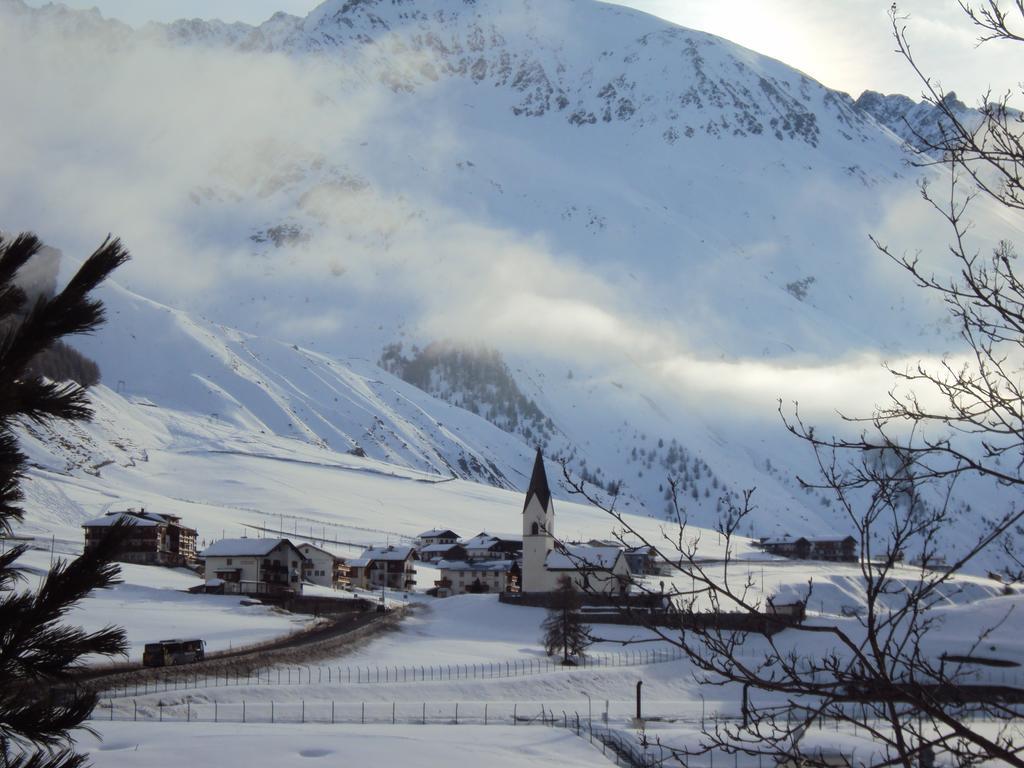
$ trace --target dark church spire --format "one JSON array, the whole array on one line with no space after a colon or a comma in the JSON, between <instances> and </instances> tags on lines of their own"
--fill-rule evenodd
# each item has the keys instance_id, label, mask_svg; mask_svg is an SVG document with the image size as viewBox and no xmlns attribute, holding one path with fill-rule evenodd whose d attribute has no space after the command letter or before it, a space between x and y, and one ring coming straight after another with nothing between
<instances>
[{"instance_id":1,"label":"dark church spire","mask_svg":"<svg viewBox=\"0 0 1024 768\"><path fill-rule=\"evenodd\" d=\"M545 470L543 456L540 448L538 446L534 466L524 505L524 512L529 505L531 500L535 495L540 503L542 508L547 509L551 499L551 495Z\"/></svg>"}]
</instances>

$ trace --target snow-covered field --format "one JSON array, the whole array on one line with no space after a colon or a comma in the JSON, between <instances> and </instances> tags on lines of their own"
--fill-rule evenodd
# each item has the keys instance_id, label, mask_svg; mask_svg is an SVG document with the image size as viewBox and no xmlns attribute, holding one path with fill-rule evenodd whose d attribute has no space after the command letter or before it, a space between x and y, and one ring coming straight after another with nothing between
<instances>
[{"instance_id":1,"label":"snow-covered field","mask_svg":"<svg viewBox=\"0 0 1024 768\"><path fill-rule=\"evenodd\" d=\"M68 614L67 621L91 632L111 624L126 628L130 661L140 661L144 645L159 640L180 637L199 637L206 641L206 652L225 650L260 643L301 630L310 624L312 617L295 615L260 605L242 606L237 596L195 595L183 591L200 583L198 577L190 571L130 564L121 564L121 583L108 590L97 591L82 601ZM27 586L32 586L50 565L50 552L42 550L30 550L18 563L26 568Z\"/></svg>"},{"instance_id":2,"label":"snow-covered field","mask_svg":"<svg viewBox=\"0 0 1024 768\"><path fill-rule=\"evenodd\" d=\"M555 764L569 768L602 764L601 753L584 740L557 729L502 726L453 728L438 726L352 726L278 725L271 729L259 725L116 723L94 724L102 740L84 733L78 741L98 768L126 768L144 765L148 768L175 768L182 765L216 765L226 768L248 768L271 765L280 768L307 768L318 765L416 766L420 768L448 768L456 758L461 764L505 768L545 767Z\"/></svg>"}]
</instances>

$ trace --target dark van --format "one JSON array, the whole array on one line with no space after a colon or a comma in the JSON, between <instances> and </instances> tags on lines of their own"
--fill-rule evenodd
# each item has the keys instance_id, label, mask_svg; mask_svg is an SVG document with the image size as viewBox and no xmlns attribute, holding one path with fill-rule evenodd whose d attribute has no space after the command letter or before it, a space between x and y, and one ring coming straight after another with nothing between
<instances>
[{"instance_id":1,"label":"dark van","mask_svg":"<svg viewBox=\"0 0 1024 768\"><path fill-rule=\"evenodd\" d=\"M205 642L199 639L172 639L146 644L143 653L143 665L149 667L169 666L192 663L202 660L205 654L204 648Z\"/></svg>"}]
</instances>

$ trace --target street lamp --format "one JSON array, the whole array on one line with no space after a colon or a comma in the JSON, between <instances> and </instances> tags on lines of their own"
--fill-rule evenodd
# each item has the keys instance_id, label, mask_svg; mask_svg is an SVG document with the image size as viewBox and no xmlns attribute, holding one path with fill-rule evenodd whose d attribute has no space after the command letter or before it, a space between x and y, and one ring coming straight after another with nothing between
<instances>
[{"instance_id":1,"label":"street lamp","mask_svg":"<svg viewBox=\"0 0 1024 768\"><path fill-rule=\"evenodd\" d=\"M593 743L592 714L592 700L590 694L585 691L580 691L588 698L588 727L590 734L590 743Z\"/></svg>"}]
</instances>

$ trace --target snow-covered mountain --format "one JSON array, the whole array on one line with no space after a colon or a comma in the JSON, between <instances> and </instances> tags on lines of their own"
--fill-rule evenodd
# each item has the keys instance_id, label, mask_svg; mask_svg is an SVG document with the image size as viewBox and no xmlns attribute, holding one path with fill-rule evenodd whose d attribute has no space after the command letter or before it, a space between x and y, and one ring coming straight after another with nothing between
<instances>
[{"instance_id":1,"label":"snow-covered mountain","mask_svg":"<svg viewBox=\"0 0 1024 768\"><path fill-rule=\"evenodd\" d=\"M283 437L416 470L520 487L534 441L634 509L663 515L668 474L680 477L691 518L707 527L742 488L758 487L751 533L847 531L849 524L822 496L801 489L794 477L810 460L779 425L775 400L799 400L804 412L830 426L836 407L863 414L886 393L881 361L915 360L957 349L940 310L870 245L867 236L941 257L944 237L919 200L916 182L928 171L909 169L893 124L911 107L890 98L859 104L783 64L716 37L596 0L328 0L303 19L279 13L258 27L193 19L134 31L97 15L0 0L2 47L37 75L29 88L7 67L0 68L0 85L26 124L0 126L0 148L15 161L0 189L5 228L34 229L71 255L93 246L95 222L122 235L137 256L110 290L111 324L80 347L100 363L106 384L127 398L225 423L259 440ZM1020 229L979 203L979 247ZM438 347L457 350L448 357L420 353ZM54 120L71 102L75 120ZM401 342L400 362L384 353Z\"/></svg>"},{"instance_id":2,"label":"snow-covered mountain","mask_svg":"<svg viewBox=\"0 0 1024 768\"><path fill-rule=\"evenodd\" d=\"M937 105L923 101L917 102L902 94L883 94L869 90L862 93L855 102L856 106L869 114L882 125L891 130L911 147L920 152L927 152L929 148L942 144L944 132L948 135L948 119ZM951 92L945 97L945 104L963 125L973 127L980 124L982 115L976 110L968 107Z\"/></svg>"}]
</instances>

